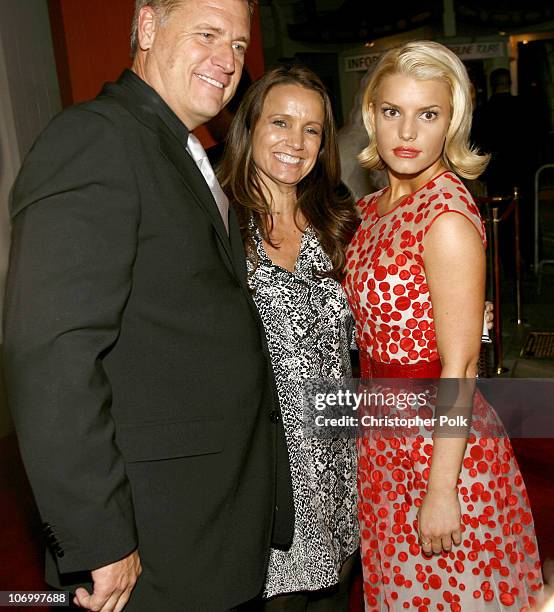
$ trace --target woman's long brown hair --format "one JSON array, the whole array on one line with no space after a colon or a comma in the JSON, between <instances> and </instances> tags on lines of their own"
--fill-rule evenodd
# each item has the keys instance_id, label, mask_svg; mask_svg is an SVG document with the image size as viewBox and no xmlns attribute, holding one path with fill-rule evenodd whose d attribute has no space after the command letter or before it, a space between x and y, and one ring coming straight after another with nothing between
<instances>
[{"instance_id":1,"label":"woman's long brown hair","mask_svg":"<svg viewBox=\"0 0 554 612\"><path fill-rule=\"evenodd\" d=\"M268 72L252 85L247 92L230 127L223 158L218 170L220 182L237 214L247 255L256 266L257 260L251 218L259 229L264 240L271 244L269 236L272 230L270 202L265 199L257 170L252 158L252 140L254 130L262 112L264 101L270 89L278 85L291 84L315 91L321 96L324 107L324 121L321 146L314 168L297 186L297 209L314 230L325 252L333 263L328 275L340 281L343 277L345 261L345 250L355 231L358 221L352 197L340 181L340 161L331 103L325 87L317 75L301 65L278 67Z\"/></svg>"}]
</instances>

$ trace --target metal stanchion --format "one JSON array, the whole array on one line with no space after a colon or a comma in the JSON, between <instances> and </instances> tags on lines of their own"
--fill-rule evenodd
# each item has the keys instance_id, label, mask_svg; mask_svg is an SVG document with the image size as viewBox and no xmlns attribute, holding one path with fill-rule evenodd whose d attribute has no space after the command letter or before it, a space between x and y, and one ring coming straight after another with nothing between
<instances>
[{"instance_id":1,"label":"metal stanchion","mask_svg":"<svg viewBox=\"0 0 554 612\"><path fill-rule=\"evenodd\" d=\"M519 195L518 188L514 186L514 195L513 199L514 207L514 236L515 258L516 286L516 317L517 325L523 325L522 303L521 294L521 261L520 238L520 218Z\"/></svg>"},{"instance_id":2,"label":"metal stanchion","mask_svg":"<svg viewBox=\"0 0 554 612\"><path fill-rule=\"evenodd\" d=\"M516 282L516 317L518 326L523 324L521 285L520 223L519 198L518 188L515 186L513 197L480 197L476 200L486 210L486 217L490 224L490 232L492 256L489 260L492 270L493 299L495 312L494 323L494 340L493 344L494 366L496 374L501 374L508 371L503 362L502 325L501 285L499 241L500 224L514 213L514 247Z\"/></svg>"},{"instance_id":3,"label":"metal stanchion","mask_svg":"<svg viewBox=\"0 0 554 612\"><path fill-rule=\"evenodd\" d=\"M543 172L548 169L554 169L554 164L550 163L542 166L535 172L534 187L534 267L534 272L538 279L538 293L541 293L542 270L544 265L550 265L554 264L554 259L545 259L539 260L540 252L540 239L539 226L540 204L540 178Z\"/></svg>"},{"instance_id":4,"label":"metal stanchion","mask_svg":"<svg viewBox=\"0 0 554 612\"><path fill-rule=\"evenodd\" d=\"M494 321L494 352L495 370L496 374L501 374L507 371L503 364L502 327L501 304L501 290L500 267L499 242L499 227L500 219L498 206L491 206L492 220L492 240L493 262L493 290L495 314Z\"/></svg>"}]
</instances>

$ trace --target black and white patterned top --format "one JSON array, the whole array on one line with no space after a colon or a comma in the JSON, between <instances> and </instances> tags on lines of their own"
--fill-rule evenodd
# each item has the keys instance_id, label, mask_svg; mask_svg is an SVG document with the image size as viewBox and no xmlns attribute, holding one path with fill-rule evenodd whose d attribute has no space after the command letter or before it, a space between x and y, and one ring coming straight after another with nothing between
<instances>
[{"instance_id":1,"label":"black and white patterned top","mask_svg":"<svg viewBox=\"0 0 554 612\"><path fill-rule=\"evenodd\" d=\"M329 277L320 278L313 273L329 270L332 265L312 229L308 228L304 233L294 273L274 264L266 254L259 231L254 233L259 263L255 271L249 261L249 280L265 329L275 375L290 459L295 508L295 533L289 551L271 550L264 592L265 597L302 590L316 590L337 584L340 567L345 559L357 549L359 542L356 483L356 448L354 439L326 439L304 437L302 427L302 382L308 378L340 378L351 376L349 350L353 325L351 313L341 285Z\"/></svg>"}]
</instances>

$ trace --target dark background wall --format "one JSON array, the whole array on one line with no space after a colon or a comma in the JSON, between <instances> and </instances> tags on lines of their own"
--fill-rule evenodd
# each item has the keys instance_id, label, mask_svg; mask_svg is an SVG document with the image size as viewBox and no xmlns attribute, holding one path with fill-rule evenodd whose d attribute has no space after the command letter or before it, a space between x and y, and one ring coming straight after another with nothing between
<instances>
[{"instance_id":1,"label":"dark background wall","mask_svg":"<svg viewBox=\"0 0 554 612\"><path fill-rule=\"evenodd\" d=\"M54 114L61 110L60 94L58 86L46 0L2 0L2 16L0 20L0 119L0 310L3 302L3 289L9 249L9 234L8 203L10 190L22 160L38 134ZM12 429L0 379L0 437Z\"/></svg>"}]
</instances>

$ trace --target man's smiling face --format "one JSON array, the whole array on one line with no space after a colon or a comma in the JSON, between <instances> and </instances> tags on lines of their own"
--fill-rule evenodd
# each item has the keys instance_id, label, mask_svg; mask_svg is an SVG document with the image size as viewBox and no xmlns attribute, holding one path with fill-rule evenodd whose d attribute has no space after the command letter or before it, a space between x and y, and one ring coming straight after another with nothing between
<instances>
[{"instance_id":1,"label":"man's smiling face","mask_svg":"<svg viewBox=\"0 0 554 612\"><path fill-rule=\"evenodd\" d=\"M250 17L247 0L185 0L163 19L150 7L144 7L140 12L138 32L139 49L133 68L166 102L190 130L214 117L232 97L240 80L246 49L249 41Z\"/></svg>"}]
</instances>

